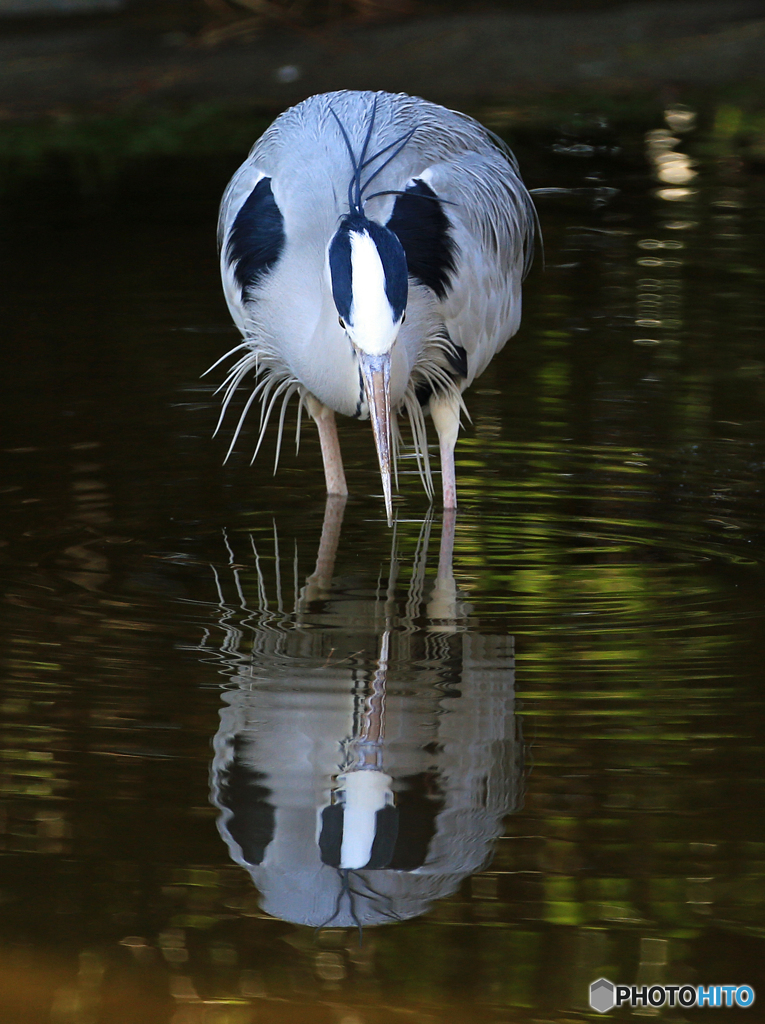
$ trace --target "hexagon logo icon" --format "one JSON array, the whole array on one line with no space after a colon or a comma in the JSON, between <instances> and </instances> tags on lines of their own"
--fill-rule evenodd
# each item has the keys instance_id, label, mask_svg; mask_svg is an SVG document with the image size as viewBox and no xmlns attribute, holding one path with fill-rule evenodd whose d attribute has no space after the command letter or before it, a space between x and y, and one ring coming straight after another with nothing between
<instances>
[{"instance_id":1,"label":"hexagon logo icon","mask_svg":"<svg viewBox=\"0 0 765 1024\"><path fill-rule=\"evenodd\" d=\"M591 1008L600 1013L605 1013L612 1009L615 1004L615 985L605 978L600 978L591 984L590 989L589 1001Z\"/></svg>"}]
</instances>

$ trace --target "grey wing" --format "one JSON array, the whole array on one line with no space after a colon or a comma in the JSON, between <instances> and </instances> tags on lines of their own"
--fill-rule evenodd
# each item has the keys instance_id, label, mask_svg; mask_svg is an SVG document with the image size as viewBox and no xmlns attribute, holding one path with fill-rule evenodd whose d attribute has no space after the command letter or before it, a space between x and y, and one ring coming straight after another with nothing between
<instances>
[{"instance_id":1,"label":"grey wing","mask_svg":"<svg viewBox=\"0 0 765 1024\"><path fill-rule=\"evenodd\" d=\"M419 175L442 201L442 209L449 223L453 246L452 269L438 307L452 342L466 353L467 385L482 372L493 357L518 330L521 317L521 284L531 261L537 222L533 203L512 162L498 149L494 151L460 153L443 162L435 164Z\"/></svg>"}]
</instances>

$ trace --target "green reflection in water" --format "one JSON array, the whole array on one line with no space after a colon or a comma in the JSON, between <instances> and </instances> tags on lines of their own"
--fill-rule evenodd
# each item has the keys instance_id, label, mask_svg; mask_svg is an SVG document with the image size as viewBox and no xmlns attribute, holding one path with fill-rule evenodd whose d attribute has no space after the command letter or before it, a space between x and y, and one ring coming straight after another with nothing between
<instances>
[{"instance_id":1,"label":"green reflection in water","mask_svg":"<svg viewBox=\"0 0 765 1024\"><path fill-rule=\"evenodd\" d=\"M474 421L457 448L463 507L455 536L455 583L472 607L465 625L470 634L514 635L526 757L524 806L508 818L493 861L419 919L365 933L329 929L320 935L264 916L248 877L227 859L208 800L207 775L220 704L220 665L199 657L201 629L214 627L212 565L235 593L221 526L234 541L243 592L253 608L266 593L276 634L294 629L290 603L312 569L321 530L321 476L313 440L271 480L267 456L248 472L246 450L224 470L211 434L215 401L190 383L228 344L207 223L170 231L166 221L59 226L55 252L14 234L5 321L18 342L4 387L4 518L3 687L0 703L1 995L38 1002L38 1019L76 1024L95 1019L183 1024L273 1020L568 1020L586 1013L585 989L593 978L680 983L761 979L764 898L762 638L763 325L763 182L730 160L762 134L750 116L721 108L708 117L709 130L675 135L695 179L675 185L659 177L662 140L631 127L621 141L628 156L594 154L582 163L531 140L530 184L620 188L620 196L602 207L541 201L548 268L528 280L523 331L466 396ZM343 428L352 491L335 571L345 587L335 601L317 595L309 625L326 652L377 628L373 604L390 570L391 539L379 513L371 440L352 423ZM402 478L392 609L404 615L424 518L425 501L413 473ZM278 608L274 519L281 551L284 609ZM434 532L425 582L434 584L436 558ZM41 267L50 307L38 301ZM297 585L289 564L295 548L300 559ZM232 625L247 630L236 604Z\"/></svg>"}]
</instances>

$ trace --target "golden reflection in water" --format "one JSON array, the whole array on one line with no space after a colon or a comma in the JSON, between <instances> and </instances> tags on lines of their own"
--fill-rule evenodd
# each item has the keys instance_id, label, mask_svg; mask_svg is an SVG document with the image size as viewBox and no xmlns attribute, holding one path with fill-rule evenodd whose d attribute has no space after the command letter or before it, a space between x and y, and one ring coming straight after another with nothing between
<instances>
[{"instance_id":1,"label":"golden reflection in water","mask_svg":"<svg viewBox=\"0 0 765 1024\"><path fill-rule=\"evenodd\" d=\"M678 335L684 325L683 271L686 241L675 233L694 227L691 218L679 218L674 214L661 216L667 236L642 238L637 241L637 248L642 251L635 261L646 276L638 278L634 326L642 329L641 335L633 339L634 344L645 347L677 345ZM674 186L657 190L657 198L675 202L692 199L695 194L693 190L679 187L691 182L697 174L689 157L675 148L683 142L679 135L692 131L696 121L695 112L681 104L665 110L666 128L653 129L645 134L646 153L656 178L665 185ZM670 349L662 354L663 362L673 361L675 357Z\"/></svg>"},{"instance_id":2,"label":"golden reflection in water","mask_svg":"<svg viewBox=\"0 0 765 1024\"><path fill-rule=\"evenodd\" d=\"M645 137L648 158L654 169L654 173L660 182L672 186L684 186L689 184L697 175L692 159L685 153L676 151L676 147L680 144L681 140L668 129L661 128L648 131Z\"/></svg>"}]
</instances>

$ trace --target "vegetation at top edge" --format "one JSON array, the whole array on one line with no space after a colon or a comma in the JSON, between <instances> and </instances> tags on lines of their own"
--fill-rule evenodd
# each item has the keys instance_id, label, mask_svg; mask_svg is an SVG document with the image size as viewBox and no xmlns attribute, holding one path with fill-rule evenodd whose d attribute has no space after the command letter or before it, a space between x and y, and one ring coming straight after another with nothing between
<instances>
[{"instance_id":1,"label":"vegetation at top edge","mask_svg":"<svg viewBox=\"0 0 765 1024\"><path fill-rule=\"evenodd\" d=\"M0 127L0 189L5 189L25 179L39 180L64 170L83 192L107 185L129 168L147 159L183 156L195 161L208 158L240 160L272 119L250 109L234 110L215 104L201 104L182 110L144 107L98 116L56 116L37 121L7 122Z\"/></svg>"}]
</instances>

